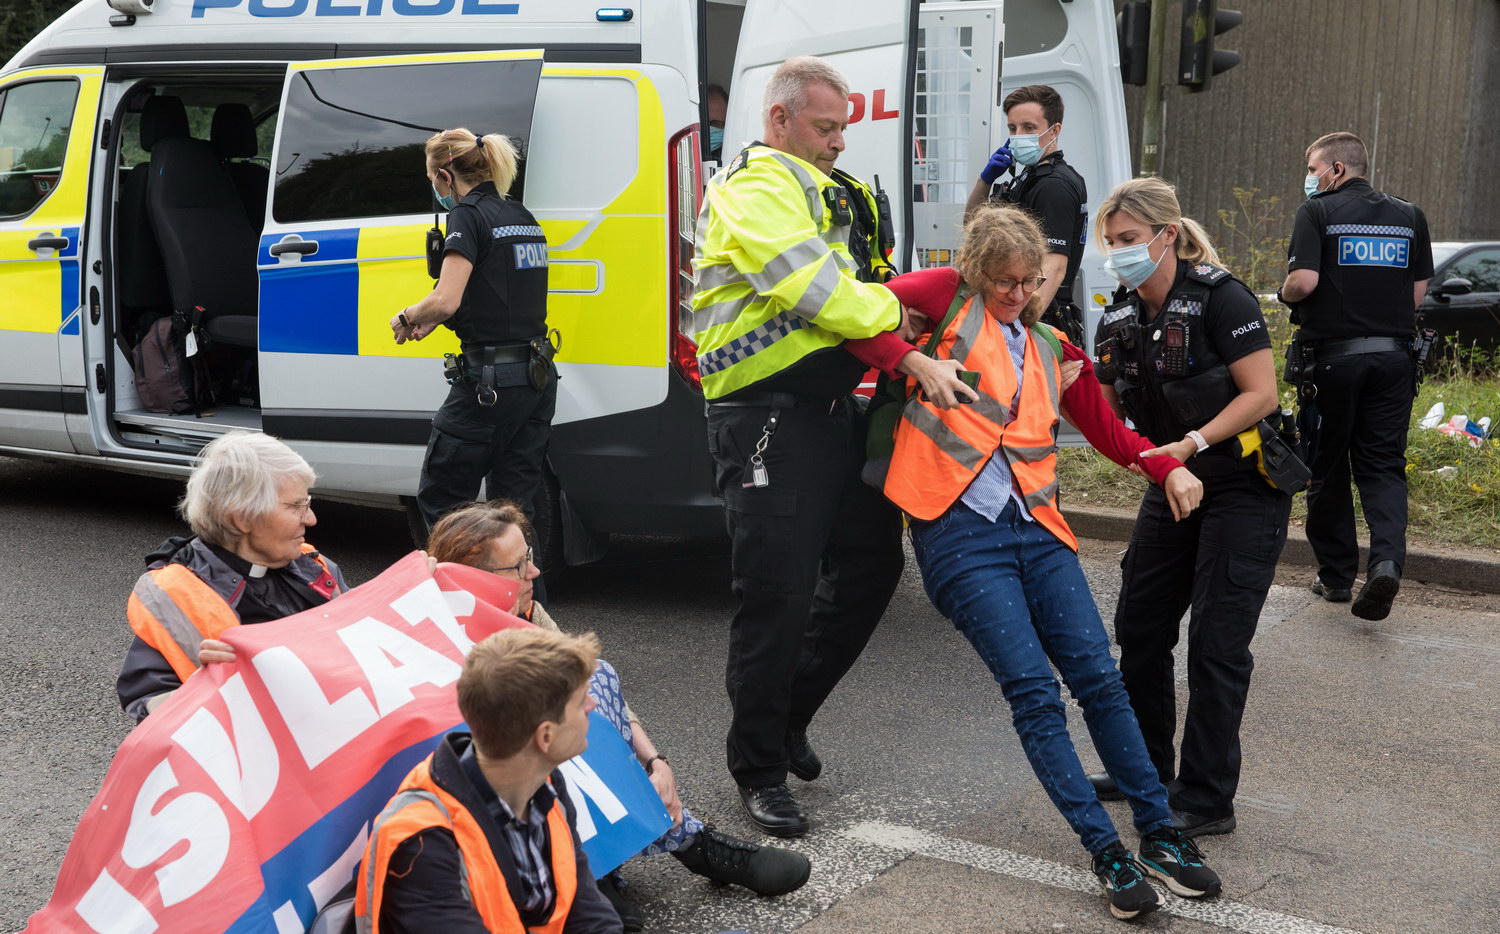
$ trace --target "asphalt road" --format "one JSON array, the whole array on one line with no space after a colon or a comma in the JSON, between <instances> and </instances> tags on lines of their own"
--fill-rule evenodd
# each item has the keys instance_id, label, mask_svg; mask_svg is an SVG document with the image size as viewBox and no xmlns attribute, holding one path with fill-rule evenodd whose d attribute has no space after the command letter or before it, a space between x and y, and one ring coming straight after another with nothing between
<instances>
[{"instance_id":1,"label":"asphalt road","mask_svg":"<svg viewBox=\"0 0 1500 934\"><path fill-rule=\"evenodd\" d=\"M1225 895L1205 904L1176 901L1135 927L1151 931L1403 934L1500 931L1500 728L1500 600L1408 586L1390 620L1368 624L1307 594L1295 569L1274 587L1255 644L1258 667L1243 731L1246 758L1236 833L1203 841L1209 860L1225 878ZM1087 873L1086 857L1029 772L997 688L967 644L932 609L910 569L865 657L830 701L811 735L828 768L818 782L792 784L816 820L813 834L795 844L814 861L813 881L797 894L773 900L711 886L665 857L633 861L624 871L655 932L1006 932L1119 931ZM0 697L0 803L0 930L15 930L45 901L72 831L129 725L113 697L113 680L129 634L122 609L145 552L180 527L171 510L180 487L171 482L0 458ZM688 806L733 834L754 838L723 769L722 735L728 716L721 680L730 597L720 543L636 541L618 544L605 564L576 570L549 606L564 628L597 630L625 682L627 696L677 770ZM368 579L408 549L403 517L396 512L321 504L313 541L342 564L353 583ZM1084 564L1105 618L1111 617L1118 576L1113 543L1085 543ZM1097 763L1075 709L1073 732L1087 764ZM1108 806L1121 828L1130 822L1122 804Z\"/></svg>"}]
</instances>

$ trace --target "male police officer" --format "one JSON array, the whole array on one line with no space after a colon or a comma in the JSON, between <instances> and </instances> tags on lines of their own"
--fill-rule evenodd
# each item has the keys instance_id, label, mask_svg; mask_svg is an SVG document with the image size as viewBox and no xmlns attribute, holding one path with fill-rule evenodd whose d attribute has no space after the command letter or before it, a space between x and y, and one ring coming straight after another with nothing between
<instances>
[{"instance_id":1,"label":"male police officer","mask_svg":"<svg viewBox=\"0 0 1500 934\"><path fill-rule=\"evenodd\" d=\"M1415 365L1412 355L1415 307L1422 301L1433 267L1427 222L1418 207L1373 189L1364 176L1369 161L1364 143L1352 133L1338 132L1319 137L1307 150L1306 202L1299 209L1289 250L1288 275L1278 296L1292 307L1299 343L1311 353L1302 362L1315 393L1304 411L1313 479L1308 495L1307 535L1320 566L1311 588L1330 602L1349 601L1358 566L1350 475L1358 486L1371 540L1366 582L1352 606L1354 615L1371 620L1385 619L1397 594L1404 560L1407 513L1405 446L1414 392Z\"/></svg>"},{"instance_id":2,"label":"male police officer","mask_svg":"<svg viewBox=\"0 0 1500 934\"><path fill-rule=\"evenodd\" d=\"M1072 288L1082 256L1087 223L1085 183L1081 175L1065 161L1059 145L1064 109L1060 94L1050 86L1032 85L1014 90L1002 101L1011 137L990 157L968 199L965 216L989 198L1015 204L1030 212L1042 227L1050 250L1044 259L1042 272L1047 280L1037 292L1046 308L1042 321L1064 330L1074 344L1083 345L1083 314L1073 301ZM998 178L1009 169L1013 178L996 188ZM1018 176L1014 174L1017 163L1025 168Z\"/></svg>"},{"instance_id":3,"label":"male police officer","mask_svg":"<svg viewBox=\"0 0 1500 934\"><path fill-rule=\"evenodd\" d=\"M694 312L703 390L709 405L709 441L732 540L733 590L740 604L731 625L726 684L733 710L726 755L749 818L768 834L792 837L807 832L809 819L785 786L788 770L808 781L818 776L822 765L806 740L806 730L817 710L861 652L891 597L902 567L899 512L859 478L864 456L864 423L850 396L866 367L839 345L903 326L904 311L890 290L857 280L847 241L852 215L848 192L830 178L848 120L848 87L840 73L821 59L801 56L780 65L765 89L764 140L739 153L709 185L698 226ZM954 375L959 367L912 352L903 363L940 405L954 405L956 392L972 395Z\"/></svg>"}]
</instances>

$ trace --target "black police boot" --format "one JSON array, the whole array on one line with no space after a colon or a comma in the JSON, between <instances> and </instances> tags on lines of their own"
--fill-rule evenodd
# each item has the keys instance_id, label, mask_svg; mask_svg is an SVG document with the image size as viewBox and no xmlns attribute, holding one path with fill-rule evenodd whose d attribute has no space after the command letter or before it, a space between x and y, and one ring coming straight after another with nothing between
<instances>
[{"instance_id":1,"label":"black police boot","mask_svg":"<svg viewBox=\"0 0 1500 934\"><path fill-rule=\"evenodd\" d=\"M1101 801L1116 801L1125 800L1125 795L1118 787L1113 779L1107 773L1093 773L1086 776L1095 790L1097 798Z\"/></svg>"},{"instance_id":2,"label":"black police boot","mask_svg":"<svg viewBox=\"0 0 1500 934\"><path fill-rule=\"evenodd\" d=\"M1361 589L1351 608L1353 615L1371 621L1384 620L1389 614L1394 600L1400 588L1400 570L1393 560L1384 560L1372 565L1368 571L1366 583Z\"/></svg>"},{"instance_id":3,"label":"black police boot","mask_svg":"<svg viewBox=\"0 0 1500 934\"><path fill-rule=\"evenodd\" d=\"M791 892L803 886L810 876L810 863L806 856L784 848L758 845L724 834L707 825L690 846L672 853L687 869L720 885L737 884L763 896L777 896Z\"/></svg>"},{"instance_id":4,"label":"black police boot","mask_svg":"<svg viewBox=\"0 0 1500 934\"><path fill-rule=\"evenodd\" d=\"M1348 602L1352 595L1352 589L1347 587L1341 588L1324 584L1319 576L1315 576L1310 588L1313 593L1319 595L1327 602Z\"/></svg>"},{"instance_id":5,"label":"black police boot","mask_svg":"<svg viewBox=\"0 0 1500 934\"><path fill-rule=\"evenodd\" d=\"M780 837L795 837L808 833L810 823L806 813L793 797L784 782L776 785L757 788L739 787L740 798L746 814L757 827L769 835Z\"/></svg>"},{"instance_id":6,"label":"black police boot","mask_svg":"<svg viewBox=\"0 0 1500 934\"><path fill-rule=\"evenodd\" d=\"M789 732L784 743L791 773L803 781L812 781L819 777L823 767L820 759L808 741L805 731Z\"/></svg>"},{"instance_id":7,"label":"black police boot","mask_svg":"<svg viewBox=\"0 0 1500 934\"><path fill-rule=\"evenodd\" d=\"M1220 817L1211 817L1178 810L1174 808L1170 810L1172 825L1184 838L1230 833L1236 829L1237 821L1233 813Z\"/></svg>"},{"instance_id":8,"label":"black police boot","mask_svg":"<svg viewBox=\"0 0 1500 934\"><path fill-rule=\"evenodd\" d=\"M597 879L597 886L617 912L622 923L623 931L632 934L643 931L644 927L644 915L641 908L626 899L618 884L617 873L611 872Z\"/></svg>"}]
</instances>

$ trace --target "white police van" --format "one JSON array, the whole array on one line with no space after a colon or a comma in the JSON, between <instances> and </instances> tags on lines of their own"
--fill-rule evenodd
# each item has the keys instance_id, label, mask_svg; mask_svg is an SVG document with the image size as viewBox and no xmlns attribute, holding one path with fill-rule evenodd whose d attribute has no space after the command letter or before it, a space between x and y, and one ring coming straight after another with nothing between
<instances>
[{"instance_id":1,"label":"white police van","mask_svg":"<svg viewBox=\"0 0 1500 934\"><path fill-rule=\"evenodd\" d=\"M540 523L549 562L594 560L609 534L711 534L722 529L722 508L712 494L688 305L694 220L708 171L703 87L718 82L731 93L726 152L759 134L759 95L775 64L795 54L827 55L851 78L851 124L842 167L890 191L899 235L895 265L903 269L948 262L973 174L1007 133L998 106L1005 89L1032 82L1056 85L1067 103L1064 146L1096 200L1130 173L1113 14L1108 4L1054 0L637 0L616 8L585 0L83 0L24 47L0 74L0 452L180 477L203 444L231 428L261 429L286 439L319 470L319 496L395 505L413 495L432 414L446 390L438 358L457 344L445 329L422 343L393 344L386 321L429 289L422 244L435 215L420 146L433 129L459 125L520 140L526 159L515 191L547 231L550 323L563 333L559 402ZM212 364L228 389L201 415L148 411L135 389L131 348L152 319L197 307L215 335ZM1078 294L1102 298L1109 280L1090 254Z\"/></svg>"}]
</instances>

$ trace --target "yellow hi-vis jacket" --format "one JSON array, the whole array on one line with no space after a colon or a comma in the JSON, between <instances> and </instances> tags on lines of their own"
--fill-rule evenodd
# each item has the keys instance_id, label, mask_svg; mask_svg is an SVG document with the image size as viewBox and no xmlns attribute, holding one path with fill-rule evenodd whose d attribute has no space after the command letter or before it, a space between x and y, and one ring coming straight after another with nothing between
<instances>
[{"instance_id":1,"label":"yellow hi-vis jacket","mask_svg":"<svg viewBox=\"0 0 1500 934\"><path fill-rule=\"evenodd\" d=\"M868 338L900 324L900 303L886 287L857 281L847 243L848 227L835 224L822 193L837 184L812 164L764 145L752 145L709 183L697 226L695 266L694 333L704 394L709 400L733 393L790 367L810 354L835 347L846 338Z\"/></svg>"}]
</instances>

